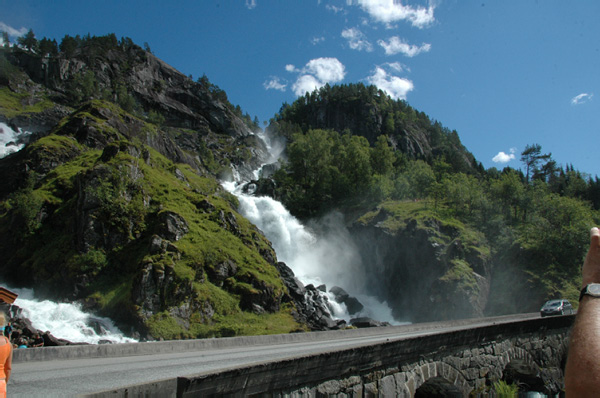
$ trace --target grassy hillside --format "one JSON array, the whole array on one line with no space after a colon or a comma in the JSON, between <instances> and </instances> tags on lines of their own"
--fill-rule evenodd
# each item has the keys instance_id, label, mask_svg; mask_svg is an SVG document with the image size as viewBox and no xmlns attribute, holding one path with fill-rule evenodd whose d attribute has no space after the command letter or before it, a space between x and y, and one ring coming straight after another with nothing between
<instances>
[{"instance_id":1,"label":"grassy hillside","mask_svg":"<svg viewBox=\"0 0 600 398\"><path fill-rule=\"evenodd\" d=\"M201 175L188 164L176 164L152 148L142 144L148 137L159 133L157 127L136 118L110 103L94 101L62 120L53 132L28 146L20 154L2 160L18 169L30 164L30 170L24 173L25 183L1 202L0 227L5 264L3 275L14 283L34 286L43 293L60 298L78 299L103 314L147 332L153 338L181 338L288 332L300 328L289 313L293 309L280 302L286 291L274 265L275 255L269 243L257 229L236 212L237 199L222 189L213 175ZM107 142L101 148L85 145L99 140ZM73 135L73 125L80 126Z\"/></svg>"},{"instance_id":2,"label":"grassy hillside","mask_svg":"<svg viewBox=\"0 0 600 398\"><path fill-rule=\"evenodd\" d=\"M440 230L449 225L454 225L454 232L437 234L440 240L451 241L461 234L460 243L475 242L473 249L489 258L489 269L483 273L474 258L458 257L441 261L440 267L446 267L436 282L425 288L432 291L450 280L459 280L458 286L468 286L477 275L486 277L491 287L485 311L490 314L538 310L544 300L563 296L577 302L581 263L586 249L588 230L600 220L600 181L570 167L561 167L536 144L528 146L522 155L525 173L510 168L485 170L460 143L457 134L401 101L394 101L374 88L352 85L325 87L299 98L292 105L285 105L272 121L269 130L288 139L287 159L283 167L274 177L277 183L276 194L295 215L304 218L318 217L334 209L346 212L348 223L365 224L396 234L408 234L414 226L425 231L431 224ZM391 288L382 298L393 301L397 290ZM371 217L376 217L376 222L365 222ZM435 243L435 233L427 239ZM464 240L464 234L477 238ZM401 271L389 269L390 274Z\"/></svg>"}]
</instances>

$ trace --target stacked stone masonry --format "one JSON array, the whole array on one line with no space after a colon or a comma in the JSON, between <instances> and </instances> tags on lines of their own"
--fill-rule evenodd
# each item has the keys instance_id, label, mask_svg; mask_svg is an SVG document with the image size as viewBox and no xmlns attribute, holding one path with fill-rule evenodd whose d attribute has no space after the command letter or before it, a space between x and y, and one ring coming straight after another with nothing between
<instances>
[{"instance_id":1,"label":"stacked stone masonry","mask_svg":"<svg viewBox=\"0 0 600 398\"><path fill-rule=\"evenodd\" d=\"M562 391L564 386L563 371L566 360L570 320L557 320L520 324L491 326L397 341L306 358L263 365L260 369L239 370L235 373L206 377L201 380L187 380L186 387L178 388L179 396L241 396L291 398L334 397L338 398L397 397L421 397L434 396L457 397L496 397L492 387L495 382L522 375L538 383L547 395L554 395ZM227 378L230 385L244 385L243 389L224 390L218 379Z\"/></svg>"},{"instance_id":2,"label":"stacked stone masonry","mask_svg":"<svg viewBox=\"0 0 600 398\"><path fill-rule=\"evenodd\" d=\"M567 331L558 335L547 336L543 334L532 335L529 339L515 338L499 342L490 342L478 348L466 349L413 363L404 364L400 367L376 371L362 375L352 376L342 380L328 381L313 387L305 387L274 393L259 394L261 397L286 398L308 398L327 397L344 398L399 397L412 398L423 384L432 379L442 379L446 383L451 384L458 397L493 397L494 393L488 388L495 382L503 379L503 371L513 360L524 364L540 378L553 383L547 386L549 394L555 394L563 389L563 373L560 363L566 359L566 351Z\"/></svg>"}]
</instances>

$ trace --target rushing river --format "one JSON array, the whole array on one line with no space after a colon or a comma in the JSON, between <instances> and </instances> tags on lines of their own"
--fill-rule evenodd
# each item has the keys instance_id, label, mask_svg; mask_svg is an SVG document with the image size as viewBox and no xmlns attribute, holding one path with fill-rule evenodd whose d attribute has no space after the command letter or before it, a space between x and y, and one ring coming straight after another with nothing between
<instances>
[{"instance_id":1,"label":"rushing river","mask_svg":"<svg viewBox=\"0 0 600 398\"><path fill-rule=\"evenodd\" d=\"M47 300L40 300L36 298L32 289L18 289L9 287L0 282L0 285L18 294L17 298L14 304L22 310L22 317L29 319L33 327L43 332L48 331L55 337L77 343L97 344L102 342L121 343L136 342L136 340L126 337L114 324L110 319L96 316L84 312L78 304L66 303L58 303Z\"/></svg>"}]
</instances>

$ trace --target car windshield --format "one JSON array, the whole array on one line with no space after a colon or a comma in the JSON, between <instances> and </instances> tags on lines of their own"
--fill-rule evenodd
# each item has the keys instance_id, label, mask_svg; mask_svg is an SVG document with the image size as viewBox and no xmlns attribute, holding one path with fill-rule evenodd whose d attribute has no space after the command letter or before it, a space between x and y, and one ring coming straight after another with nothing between
<instances>
[{"instance_id":1,"label":"car windshield","mask_svg":"<svg viewBox=\"0 0 600 398\"><path fill-rule=\"evenodd\" d=\"M561 303L560 301L552 301L554 302L550 302L546 303L545 307L552 307L550 308L558 307L562 304Z\"/></svg>"}]
</instances>

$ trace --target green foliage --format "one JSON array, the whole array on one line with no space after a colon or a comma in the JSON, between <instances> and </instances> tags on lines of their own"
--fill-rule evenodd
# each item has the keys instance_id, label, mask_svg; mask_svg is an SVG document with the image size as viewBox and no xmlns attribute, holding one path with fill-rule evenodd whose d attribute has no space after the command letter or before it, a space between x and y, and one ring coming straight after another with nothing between
<instances>
[{"instance_id":1,"label":"green foliage","mask_svg":"<svg viewBox=\"0 0 600 398\"><path fill-rule=\"evenodd\" d=\"M41 226L40 213L44 202L38 193L33 190L32 182L29 182L26 187L14 193L9 199L8 208L12 210L12 225L15 233L24 235L25 236L33 234Z\"/></svg>"},{"instance_id":2,"label":"green foliage","mask_svg":"<svg viewBox=\"0 0 600 398\"><path fill-rule=\"evenodd\" d=\"M77 254L72 257L66 267L76 274L83 273L90 275L92 278L98 275L109 263L104 251L96 249L92 249L82 254Z\"/></svg>"},{"instance_id":3,"label":"green foliage","mask_svg":"<svg viewBox=\"0 0 600 398\"><path fill-rule=\"evenodd\" d=\"M0 49L0 77L2 80L9 81L15 74L19 74L20 72L18 68L8 61L5 55L6 51ZM0 99L0 107L4 108L6 106L4 96L6 96L5 92ZM1 87L0 89L3 91L8 90L8 87ZM11 93L11 91L7 91Z\"/></svg>"},{"instance_id":4,"label":"green foliage","mask_svg":"<svg viewBox=\"0 0 600 398\"><path fill-rule=\"evenodd\" d=\"M503 380L499 380L493 384L493 389L496 393L498 398L516 398L518 395L518 386L515 384L510 384L510 385Z\"/></svg>"},{"instance_id":5,"label":"green foliage","mask_svg":"<svg viewBox=\"0 0 600 398\"><path fill-rule=\"evenodd\" d=\"M36 52L39 48L38 42L32 29L29 29L29 30L25 35L18 38L17 41L18 44L23 47L29 51Z\"/></svg>"},{"instance_id":6,"label":"green foliage","mask_svg":"<svg viewBox=\"0 0 600 398\"><path fill-rule=\"evenodd\" d=\"M385 135L381 135L377 137L376 143L370 155L371 157L371 166L374 173L378 175L388 175L392 173L394 168L395 155L392 149L388 143L388 139Z\"/></svg>"},{"instance_id":7,"label":"green foliage","mask_svg":"<svg viewBox=\"0 0 600 398\"><path fill-rule=\"evenodd\" d=\"M340 132L349 131L353 134L365 137L371 145L375 144L380 135L385 134L395 142L404 142L408 136L413 137L422 136L428 138L432 151L438 156L443 156L455 172L473 173L474 158L462 145L456 131L451 131L441 126L439 122L432 121L425 113L418 112L404 101L391 99L387 94L373 86L367 86L360 84L326 86L298 98L292 105L284 104L276 118L272 121L270 129L290 139L292 129L299 128L305 133L312 129L333 130ZM296 126L290 128L290 124Z\"/></svg>"},{"instance_id":8,"label":"green foliage","mask_svg":"<svg viewBox=\"0 0 600 398\"><path fill-rule=\"evenodd\" d=\"M305 134L299 133L292 135L292 140L288 147L288 163L285 169L275 174L275 179L285 197L286 205L301 215L314 215L332 205L351 204L359 198L372 195L384 199L392 193L392 184L390 177L393 170L393 153L388 145L385 137L381 138L375 147L371 148L368 142L364 137L347 134L341 135L334 131L318 130L310 130Z\"/></svg>"},{"instance_id":9,"label":"green foliage","mask_svg":"<svg viewBox=\"0 0 600 398\"><path fill-rule=\"evenodd\" d=\"M39 45L40 55L45 56L56 56L58 53L58 46L56 40L51 40L44 37L43 39L39 41Z\"/></svg>"},{"instance_id":10,"label":"green foliage","mask_svg":"<svg viewBox=\"0 0 600 398\"><path fill-rule=\"evenodd\" d=\"M520 160L524 163L526 170L526 180L529 181L530 174L532 174L539 179L545 179L548 169L549 168L545 167L551 159L551 154L541 154L541 144L534 144L532 145L527 145L525 149L521 154Z\"/></svg>"},{"instance_id":11,"label":"green foliage","mask_svg":"<svg viewBox=\"0 0 600 398\"><path fill-rule=\"evenodd\" d=\"M96 95L97 91L97 84L95 76L93 70L88 70L84 73L78 73L73 76L69 82L68 87L68 95L73 99L75 103L80 103L83 101L87 101L91 99Z\"/></svg>"},{"instance_id":12,"label":"green foliage","mask_svg":"<svg viewBox=\"0 0 600 398\"><path fill-rule=\"evenodd\" d=\"M6 49L10 48L10 39L9 34L5 31L0 31L0 35L1 33L4 48Z\"/></svg>"},{"instance_id":13,"label":"green foliage","mask_svg":"<svg viewBox=\"0 0 600 398\"><path fill-rule=\"evenodd\" d=\"M426 197L436 180L433 170L427 163L421 160L409 161L404 170L396 177L394 182L395 188L393 198L398 199L421 199Z\"/></svg>"},{"instance_id":14,"label":"green foliage","mask_svg":"<svg viewBox=\"0 0 600 398\"><path fill-rule=\"evenodd\" d=\"M78 46L78 41L74 38L68 35L65 35L61 42L59 46L60 51L68 58L72 57L74 54Z\"/></svg>"},{"instance_id":15,"label":"green foliage","mask_svg":"<svg viewBox=\"0 0 600 398\"><path fill-rule=\"evenodd\" d=\"M303 330L294 320L291 314L291 308L286 307L277 313L258 315L241 311L228 316L215 316L215 324L209 324L202 322L200 314L196 314L189 330L184 327L166 311L152 316L148 323L151 335L165 339L210 338L229 337L243 335L255 335L280 334Z\"/></svg>"},{"instance_id":16,"label":"green foliage","mask_svg":"<svg viewBox=\"0 0 600 398\"><path fill-rule=\"evenodd\" d=\"M112 173L108 178L97 181L94 185L87 186L85 193L99 203L98 219L111 228L119 232L127 235L129 239L133 239L135 235L145 228L144 224L146 215L146 210L143 201L142 192L143 188L140 183L132 178L128 168L113 169Z\"/></svg>"},{"instance_id":17,"label":"green foliage","mask_svg":"<svg viewBox=\"0 0 600 398\"><path fill-rule=\"evenodd\" d=\"M42 93L31 94L25 93L16 93L12 91L7 87L0 87L0 113L8 118L12 118L27 113L36 113L41 112L53 106L53 103ZM14 76L13 73L17 73L19 71L11 72L12 68L8 66L5 70L3 66L4 63L2 55L0 52L0 78L5 72L10 76Z\"/></svg>"},{"instance_id":18,"label":"green foliage","mask_svg":"<svg viewBox=\"0 0 600 398\"><path fill-rule=\"evenodd\" d=\"M127 112L133 112L137 105L135 100L128 92L126 87L122 84L118 84L116 88L117 103L121 108Z\"/></svg>"},{"instance_id":19,"label":"green foliage","mask_svg":"<svg viewBox=\"0 0 600 398\"><path fill-rule=\"evenodd\" d=\"M148 118L147 118L149 123L155 124L159 126L162 125L165 121L165 117L160 113L153 110L150 110L148 114Z\"/></svg>"},{"instance_id":20,"label":"green foliage","mask_svg":"<svg viewBox=\"0 0 600 398\"><path fill-rule=\"evenodd\" d=\"M475 292L477 288L477 282L473 274L473 270L466 261L458 259L453 259L451 263L451 268L439 279L443 282L450 283L454 286L456 291L468 294Z\"/></svg>"},{"instance_id":21,"label":"green foliage","mask_svg":"<svg viewBox=\"0 0 600 398\"><path fill-rule=\"evenodd\" d=\"M492 270L497 279L508 281L502 288L514 295L524 289L537 292L519 305L532 307L517 310L535 310L539 302L559 296L576 300L580 264L585 253L588 229L600 219L597 211L600 207L600 180L590 178L569 166L565 169L557 166L549 154L543 153L540 144L528 145L521 155L526 173L511 169L485 171L461 145L457 131L450 131L403 101L394 101L373 87L352 84L339 86L327 86L297 99L292 105L284 104L269 129L289 139L288 162L276 175L278 195L294 215L310 217L327 212L333 208L355 212L357 203L364 208L377 206L381 210L366 213L362 221L386 211L379 225L394 231L415 220L421 228L427 228L427 219L448 224L464 225L480 234L470 250L484 257L492 256L496 268ZM432 150L432 156L417 159L399 151L399 147L409 137L425 137ZM446 282L457 283L464 290L472 289L474 281L469 278L469 262L453 263L444 278ZM375 114L381 123L373 123Z\"/></svg>"}]
</instances>

